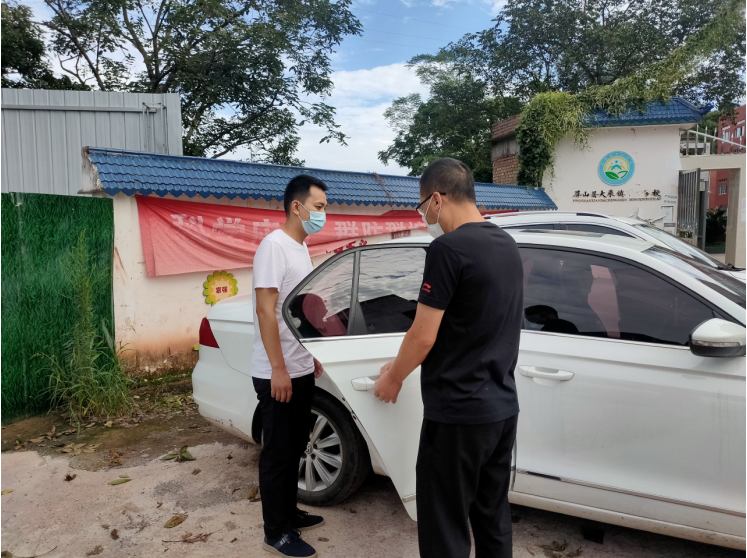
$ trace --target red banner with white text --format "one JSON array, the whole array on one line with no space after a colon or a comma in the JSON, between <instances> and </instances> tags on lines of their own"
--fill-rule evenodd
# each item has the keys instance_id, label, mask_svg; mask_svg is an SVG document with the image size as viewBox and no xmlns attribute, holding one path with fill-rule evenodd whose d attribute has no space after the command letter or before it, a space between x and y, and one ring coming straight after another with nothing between
<instances>
[{"instance_id":1,"label":"red banner with white text","mask_svg":"<svg viewBox=\"0 0 747 558\"><path fill-rule=\"evenodd\" d=\"M137 202L143 247L148 277L160 276L201 271L211 271L251 267L255 253L262 239L270 232L281 227L285 221L284 211L244 208L226 205L198 203L141 196L137 196ZM338 250L366 237L387 233L426 228L416 211L396 211L387 216L327 214L326 225L322 231L308 237L306 242L312 256Z\"/></svg>"}]
</instances>

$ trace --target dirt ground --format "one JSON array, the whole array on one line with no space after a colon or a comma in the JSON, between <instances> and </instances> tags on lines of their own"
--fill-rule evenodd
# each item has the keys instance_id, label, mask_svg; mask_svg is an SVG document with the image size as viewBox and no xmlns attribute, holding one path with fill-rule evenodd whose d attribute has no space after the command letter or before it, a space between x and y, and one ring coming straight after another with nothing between
<instances>
[{"instance_id":1,"label":"dirt ground","mask_svg":"<svg viewBox=\"0 0 747 558\"><path fill-rule=\"evenodd\" d=\"M143 388L137 391L141 407L133 420L115 422L110 426L99 423L87 429L57 436L71 428L56 416L35 417L2 428L2 491L13 490L0 496L3 557L145 557L158 556L248 558L271 556L260 549L262 533L261 503L247 498L257 483L259 449L204 422L189 398L189 380L154 388ZM513 506L515 558L541 557L700 558L744 556L745 553L608 525L593 525L575 518L522 507ZM346 502L331 508L307 510L325 515L326 525L303 536L325 558L390 557L418 557L416 523L409 519L389 479L372 475L361 489ZM161 461L160 456L187 444L195 461ZM166 528L165 523L176 514L188 516L179 526ZM124 476L132 480L120 485L107 484ZM29 442L47 433L54 434L39 442Z\"/></svg>"}]
</instances>

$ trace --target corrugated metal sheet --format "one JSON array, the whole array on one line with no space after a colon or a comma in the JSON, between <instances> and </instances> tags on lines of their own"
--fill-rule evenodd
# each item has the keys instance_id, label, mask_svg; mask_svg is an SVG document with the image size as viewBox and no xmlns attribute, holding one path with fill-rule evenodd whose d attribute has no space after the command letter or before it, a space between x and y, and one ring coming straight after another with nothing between
<instances>
[{"instance_id":1,"label":"corrugated metal sheet","mask_svg":"<svg viewBox=\"0 0 747 558\"><path fill-rule=\"evenodd\" d=\"M618 116L609 115L603 110L596 111L588 114L585 121L589 127L610 127L679 124L693 124L698 123L702 120L702 116L708 113L713 108L711 104L699 108L683 98L674 97L667 103L653 102L647 103L645 111L639 111L633 108L628 109Z\"/></svg>"},{"instance_id":2,"label":"corrugated metal sheet","mask_svg":"<svg viewBox=\"0 0 747 558\"><path fill-rule=\"evenodd\" d=\"M299 174L310 174L323 180L330 189L327 195L329 202L354 204L414 206L419 203L419 178L272 165L216 159L176 156L90 148L89 155L104 189L110 196L122 192L130 196L136 193L193 197L197 195L207 197L249 198L282 201L285 187L291 178ZM543 189L528 189L523 186L477 183L476 188L477 204L491 210L529 210L558 209Z\"/></svg>"},{"instance_id":3,"label":"corrugated metal sheet","mask_svg":"<svg viewBox=\"0 0 747 558\"><path fill-rule=\"evenodd\" d=\"M82 160L81 151L84 146L95 146L181 155L182 149L180 100L178 94L137 94L118 92L97 92L2 89L2 109L1 192L17 192L74 195L82 188Z\"/></svg>"}]
</instances>

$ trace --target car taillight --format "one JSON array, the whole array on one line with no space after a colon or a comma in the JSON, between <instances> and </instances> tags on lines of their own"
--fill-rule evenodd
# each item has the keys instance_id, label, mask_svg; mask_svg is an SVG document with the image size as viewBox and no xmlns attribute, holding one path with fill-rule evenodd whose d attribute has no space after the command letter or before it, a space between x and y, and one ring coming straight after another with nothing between
<instances>
[{"instance_id":1,"label":"car taillight","mask_svg":"<svg viewBox=\"0 0 747 558\"><path fill-rule=\"evenodd\" d=\"M212 331L211 327L207 318L203 318L200 326L199 333L199 344L203 345L208 347L219 348L218 344Z\"/></svg>"}]
</instances>

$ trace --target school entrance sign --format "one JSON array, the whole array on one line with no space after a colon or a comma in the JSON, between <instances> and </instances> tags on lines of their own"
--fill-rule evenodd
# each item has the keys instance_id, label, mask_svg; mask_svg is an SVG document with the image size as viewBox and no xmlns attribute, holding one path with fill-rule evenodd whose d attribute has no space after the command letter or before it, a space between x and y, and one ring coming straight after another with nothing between
<instances>
[{"instance_id":1,"label":"school entrance sign","mask_svg":"<svg viewBox=\"0 0 747 558\"><path fill-rule=\"evenodd\" d=\"M604 156L599 163L598 171L600 179L606 184L613 186L619 186L628 182L633 175L635 170L635 163L630 155L621 151L615 151Z\"/></svg>"}]
</instances>

